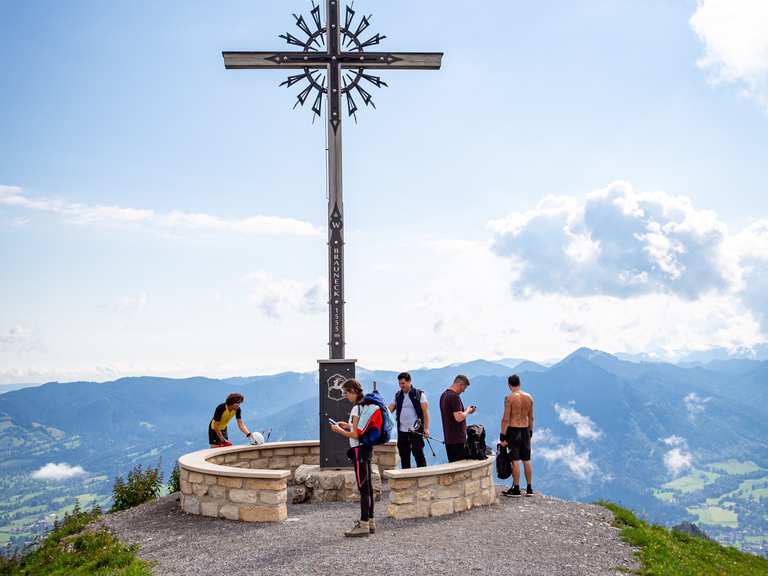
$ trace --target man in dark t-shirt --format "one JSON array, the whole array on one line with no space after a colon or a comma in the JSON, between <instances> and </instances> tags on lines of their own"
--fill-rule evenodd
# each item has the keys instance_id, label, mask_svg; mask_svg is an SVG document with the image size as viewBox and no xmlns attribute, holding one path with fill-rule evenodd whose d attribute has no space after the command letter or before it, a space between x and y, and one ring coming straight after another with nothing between
<instances>
[{"instance_id":1,"label":"man in dark t-shirt","mask_svg":"<svg viewBox=\"0 0 768 576\"><path fill-rule=\"evenodd\" d=\"M440 399L440 407L447 455L449 463L466 459L466 427L466 417L475 412L476 408L472 406L465 410L460 396L470 385L469 379L463 375L458 375L451 386L442 395Z\"/></svg>"},{"instance_id":2,"label":"man in dark t-shirt","mask_svg":"<svg viewBox=\"0 0 768 576\"><path fill-rule=\"evenodd\" d=\"M244 435L249 439L253 436L241 419L241 411L240 406L244 399L243 395L238 393L232 393L227 397L226 401L216 407L213 417L209 423L208 432L209 444L211 448L231 446L228 438L227 425L234 416L238 427Z\"/></svg>"}]
</instances>

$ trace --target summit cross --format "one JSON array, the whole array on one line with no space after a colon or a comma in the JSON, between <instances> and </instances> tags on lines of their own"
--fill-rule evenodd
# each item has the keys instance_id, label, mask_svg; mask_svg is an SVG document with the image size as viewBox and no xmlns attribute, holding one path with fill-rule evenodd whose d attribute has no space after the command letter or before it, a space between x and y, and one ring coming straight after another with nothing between
<instances>
[{"instance_id":1,"label":"summit cross","mask_svg":"<svg viewBox=\"0 0 768 576\"><path fill-rule=\"evenodd\" d=\"M364 41L361 36L370 26L371 16L363 17L355 28L356 11L348 5L342 22L339 0L326 0L326 23L322 22L320 6L313 5L311 13L313 27L301 16L294 15L296 25L307 38L301 39L290 33L281 36L288 44L301 47L302 51L222 52L226 69L273 69L302 70L300 74L290 76L282 85L289 87L305 81L309 84L298 94L296 106L305 104L315 92L311 111L319 118L322 114L323 99L327 99L328 178L329 360L320 360L320 415L321 467L342 467L348 465L345 455L344 439L327 431L327 418L343 418L344 412L340 396L340 382L355 375L355 361L345 359L344 232L342 157L342 97L346 99L347 115L356 119L358 108L355 96L360 97L366 106L375 107L372 95L363 88L362 81L379 88L388 86L378 77L367 72L371 70L437 70L441 67L443 53L419 52L366 52L367 48L378 45L385 37L377 33Z\"/></svg>"}]
</instances>

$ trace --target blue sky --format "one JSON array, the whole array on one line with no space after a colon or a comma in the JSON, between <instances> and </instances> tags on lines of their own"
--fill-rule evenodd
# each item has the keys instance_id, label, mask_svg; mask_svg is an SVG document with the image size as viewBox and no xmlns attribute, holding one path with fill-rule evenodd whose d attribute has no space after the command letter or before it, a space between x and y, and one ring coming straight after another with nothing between
<instances>
[{"instance_id":1,"label":"blue sky","mask_svg":"<svg viewBox=\"0 0 768 576\"><path fill-rule=\"evenodd\" d=\"M384 72L389 87L375 92L377 111L365 110L345 128L345 186L348 235L348 352L368 367L407 368L479 357L553 358L582 345L675 358L696 349L752 347L766 341L768 330L768 175L768 14L761 0L683 0L547 2L488 1L465 8L457 3L357 0L358 11L374 14L372 30L387 34L383 49L445 51L441 72ZM292 12L308 14L310 2L266 0L212 2L76 1L0 1L0 301L0 382L111 378L129 374L241 376L285 369L308 370L325 354L325 204L324 129L308 112L291 110L296 91L278 87L283 73L223 70L221 50L282 49L278 34L293 30Z\"/></svg>"}]
</instances>

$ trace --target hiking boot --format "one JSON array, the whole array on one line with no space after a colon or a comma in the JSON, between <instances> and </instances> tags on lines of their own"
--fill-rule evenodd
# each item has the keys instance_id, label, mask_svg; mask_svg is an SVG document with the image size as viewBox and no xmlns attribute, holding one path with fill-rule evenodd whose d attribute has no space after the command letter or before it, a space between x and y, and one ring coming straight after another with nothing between
<instances>
[{"instance_id":1,"label":"hiking boot","mask_svg":"<svg viewBox=\"0 0 768 576\"><path fill-rule=\"evenodd\" d=\"M372 518L368 520L369 529L369 533L371 534L375 534L376 530L375 524L375 520Z\"/></svg>"},{"instance_id":2,"label":"hiking boot","mask_svg":"<svg viewBox=\"0 0 768 576\"><path fill-rule=\"evenodd\" d=\"M520 488L516 485L507 490L502 493L504 496L511 497L520 497L521 495Z\"/></svg>"},{"instance_id":3,"label":"hiking boot","mask_svg":"<svg viewBox=\"0 0 768 576\"><path fill-rule=\"evenodd\" d=\"M526 494L524 494L528 497L530 497L534 496L534 492L531 485L528 485L526 489Z\"/></svg>"},{"instance_id":4,"label":"hiking boot","mask_svg":"<svg viewBox=\"0 0 768 576\"><path fill-rule=\"evenodd\" d=\"M370 532L369 525L369 521L356 521L353 528L345 532L345 537L367 537Z\"/></svg>"}]
</instances>

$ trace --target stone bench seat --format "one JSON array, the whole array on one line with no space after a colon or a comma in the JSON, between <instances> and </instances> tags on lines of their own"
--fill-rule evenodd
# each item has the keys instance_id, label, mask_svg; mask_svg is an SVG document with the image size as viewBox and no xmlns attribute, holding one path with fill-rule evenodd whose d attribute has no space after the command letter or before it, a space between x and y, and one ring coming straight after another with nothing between
<instances>
[{"instance_id":1,"label":"stone bench seat","mask_svg":"<svg viewBox=\"0 0 768 576\"><path fill-rule=\"evenodd\" d=\"M200 450L183 456L178 460L180 472L181 508L186 513L247 522L278 522L288 517L287 502L288 485L293 483L296 470L302 466L320 464L320 441L270 442L259 446L250 445ZM395 443L376 447L374 461L382 472L397 466L399 460Z\"/></svg>"},{"instance_id":2,"label":"stone bench seat","mask_svg":"<svg viewBox=\"0 0 768 576\"><path fill-rule=\"evenodd\" d=\"M390 490L389 495L388 516L395 519L423 518L433 516L442 516L462 512L478 506L488 506L496 502L497 498L493 474L493 467L496 457L490 456L483 460L468 460L419 468L401 469L392 469L384 472L384 478L388 480Z\"/></svg>"}]
</instances>

